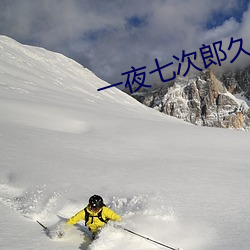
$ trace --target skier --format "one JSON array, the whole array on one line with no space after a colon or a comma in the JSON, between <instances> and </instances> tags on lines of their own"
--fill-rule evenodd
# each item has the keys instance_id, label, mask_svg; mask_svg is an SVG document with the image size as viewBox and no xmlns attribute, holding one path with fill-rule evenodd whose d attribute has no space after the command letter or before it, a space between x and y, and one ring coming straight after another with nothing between
<instances>
[{"instance_id":1,"label":"skier","mask_svg":"<svg viewBox=\"0 0 250 250\"><path fill-rule=\"evenodd\" d=\"M119 222L121 221L121 217L112 210L110 208L106 207L101 196L97 195L94 195L89 198L89 203L86 207L70 218L67 222L67 224L71 225L75 224L81 220L85 220L85 224L89 229L92 233L92 238L94 239L97 235L101 228L105 226L106 223L110 220Z\"/></svg>"}]
</instances>

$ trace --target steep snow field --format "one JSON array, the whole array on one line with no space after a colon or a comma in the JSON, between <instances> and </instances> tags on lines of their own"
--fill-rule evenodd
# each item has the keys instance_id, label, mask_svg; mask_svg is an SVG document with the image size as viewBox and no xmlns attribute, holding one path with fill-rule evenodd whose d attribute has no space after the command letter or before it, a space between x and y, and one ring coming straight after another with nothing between
<instances>
[{"instance_id":1,"label":"steep snow field","mask_svg":"<svg viewBox=\"0 0 250 250\"><path fill-rule=\"evenodd\" d=\"M250 137L249 132L198 127L185 123L143 106L127 95L114 88L98 92L97 89L108 84L75 62L61 55L39 48L22 45L7 37L0 36L0 202L1 222L0 249L33 249L132 250L141 249L145 250L164 249L162 247L110 225L105 228L95 242L91 243L84 233L84 223L69 229L62 239L50 239L36 222L37 219L53 229L57 223L63 223L58 216L68 218L83 208L92 194L102 195L107 205L123 217L123 226L145 236L175 248L180 247L184 250L250 250L250 160L249 151Z\"/></svg>"}]
</instances>

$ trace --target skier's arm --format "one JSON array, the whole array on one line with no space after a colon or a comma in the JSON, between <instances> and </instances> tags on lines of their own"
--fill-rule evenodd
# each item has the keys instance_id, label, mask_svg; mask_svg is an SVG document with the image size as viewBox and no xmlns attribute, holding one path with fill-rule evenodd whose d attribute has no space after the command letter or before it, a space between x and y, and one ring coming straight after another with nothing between
<instances>
[{"instance_id":1,"label":"skier's arm","mask_svg":"<svg viewBox=\"0 0 250 250\"><path fill-rule=\"evenodd\" d=\"M117 221L120 222L122 220L121 216L117 214L112 210L106 207L105 208L105 216L108 220L109 219L113 221Z\"/></svg>"},{"instance_id":2,"label":"skier's arm","mask_svg":"<svg viewBox=\"0 0 250 250\"><path fill-rule=\"evenodd\" d=\"M85 216L85 212L86 211L82 210L80 211L69 219L67 222L67 224L73 225L80 221L80 220L84 220Z\"/></svg>"}]
</instances>

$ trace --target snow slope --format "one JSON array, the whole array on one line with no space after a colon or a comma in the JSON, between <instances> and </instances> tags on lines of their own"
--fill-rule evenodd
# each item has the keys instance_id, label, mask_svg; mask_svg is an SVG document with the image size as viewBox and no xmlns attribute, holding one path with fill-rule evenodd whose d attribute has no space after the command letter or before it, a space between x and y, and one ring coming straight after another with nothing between
<instances>
[{"instance_id":1,"label":"snow slope","mask_svg":"<svg viewBox=\"0 0 250 250\"><path fill-rule=\"evenodd\" d=\"M249 148L250 136L248 132L199 127L194 126L157 112L142 105L124 93L114 88L98 92L97 89L108 84L75 62L61 55L39 48L22 45L7 37L0 36L0 208L2 216L0 227L0 249L81 249L100 250L109 249L134 250L141 249L145 250L162 249L162 247L108 225L102 232L99 239L92 244L84 234L85 229L82 223L69 229L63 239L50 239L36 222L38 220L53 228L59 220L58 215L67 218L79 211L87 204L89 196L96 193L102 195L107 205L113 209L123 217L123 226L138 233L173 247L180 247L186 250L210 250L214 249L227 250L248 250L250 246L250 215L250 183Z\"/></svg>"}]
</instances>

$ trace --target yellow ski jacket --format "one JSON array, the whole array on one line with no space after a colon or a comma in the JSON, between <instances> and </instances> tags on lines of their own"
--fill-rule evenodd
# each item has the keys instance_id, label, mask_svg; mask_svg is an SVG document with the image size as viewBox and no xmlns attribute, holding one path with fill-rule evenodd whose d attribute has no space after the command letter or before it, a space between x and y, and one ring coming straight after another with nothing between
<instances>
[{"instance_id":1,"label":"yellow ski jacket","mask_svg":"<svg viewBox=\"0 0 250 250\"><path fill-rule=\"evenodd\" d=\"M89 216L88 221L85 221L86 224L92 233L95 233L107 223L103 222L109 220L121 222L121 217L112 210L109 208L105 206L103 206L99 211L95 212L91 211L88 207L85 208L89 214ZM73 225L80 221L81 220L85 220L85 210L83 209L73 216L67 221L67 224L69 224ZM104 220L104 221L100 220L98 217L98 213L99 215L101 210L101 218Z\"/></svg>"}]
</instances>

